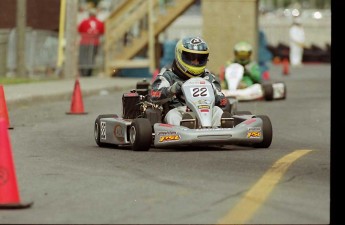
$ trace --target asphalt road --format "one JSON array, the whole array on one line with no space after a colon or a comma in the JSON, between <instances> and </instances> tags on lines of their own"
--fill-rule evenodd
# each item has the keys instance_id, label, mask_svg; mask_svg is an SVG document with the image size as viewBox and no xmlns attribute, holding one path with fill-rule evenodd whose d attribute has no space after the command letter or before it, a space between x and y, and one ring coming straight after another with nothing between
<instances>
[{"instance_id":1,"label":"asphalt road","mask_svg":"<svg viewBox=\"0 0 345 225\"><path fill-rule=\"evenodd\" d=\"M273 67L271 71L271 79L285 82L287 86L287 100L273 101L241 102L238 110L248 110L255 114L264 114L270 117L273 128L273 144L267 149L255 149L247 147L227 146L220 149L200 148L176 149L152 149L148 152L134 152L127 148L115 149L97 147L93 137L93 129L94 121L99 114L114 113L121 115L121 92L102 93L84 98L85 115L67 115L70 105L69 100L53 101L48 103L23 105L10 109L9 114L13 130L9 130L20 195L22 202L33 201L32 207L19 210L0 210L0 223L7 224L23 223L22 224L136 224L142 223L157 224L215 224L219 223L290 224L330 224L330 77L330 65L307 65L301 68L292 68L290 75L282 76L280 67Z\"/></svg>"}]
</instances>

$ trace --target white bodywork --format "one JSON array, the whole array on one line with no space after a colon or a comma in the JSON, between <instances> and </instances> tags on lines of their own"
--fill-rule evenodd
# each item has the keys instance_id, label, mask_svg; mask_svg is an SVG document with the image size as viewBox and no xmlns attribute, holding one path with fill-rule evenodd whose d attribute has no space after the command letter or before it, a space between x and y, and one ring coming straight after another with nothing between
<instances>
[{"instance_id":1,"label":"white bodywork","mask_svg":"<svg viewBox=\"0 0 345 225\"><path fill-rule=\"evenodd\" d=\"M245 100L254 100L263 98L264 93L260 84L255 84L243 89L238 89L239 84L242 78L244 73L244 69L242 65L237 63L231 63L225 70L225 78L228 85L228 89L226 89L222 90L226 97L236 97L238 101Z\"/></svg>"}]
</instances>

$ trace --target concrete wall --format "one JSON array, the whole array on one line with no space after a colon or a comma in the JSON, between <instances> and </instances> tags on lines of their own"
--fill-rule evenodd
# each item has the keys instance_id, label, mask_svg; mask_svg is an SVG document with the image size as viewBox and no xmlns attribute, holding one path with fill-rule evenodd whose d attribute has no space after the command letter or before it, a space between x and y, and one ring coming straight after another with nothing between
<instances>
[{"instance_id":1,"label":"concrete wall","mask_svg":"<svg viewBox=\"0 0 345 225\"><path fill-rule=\"evenodd\" d=\"M208 68L214 73L218 74L222 65L223 66L226 61L233 57L233 46L239 41L246 41L253 45L254 52L253 53L253 59L257 60L256 55L258 32L258 21L257 17L258 7L258 0L202 0L201 9L203 20L203 24L202 28L203 38L208 42L210 49L210 55L208 64Z\"/></svg>"}]
</instances>

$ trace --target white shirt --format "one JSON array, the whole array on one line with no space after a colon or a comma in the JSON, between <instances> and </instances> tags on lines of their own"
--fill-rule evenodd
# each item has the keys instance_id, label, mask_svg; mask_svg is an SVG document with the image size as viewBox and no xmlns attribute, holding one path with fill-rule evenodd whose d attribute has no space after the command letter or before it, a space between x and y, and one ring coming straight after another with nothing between
<instances>
[{"instance_id":1,"label":"white shirt","mask_svg":"<svg viewBox=\"0 0 345 225\"><path fill-rule=\"evenodd\" d=\"M292 25L289 32L290 37L290 41L291 41L295 43L298 42L296 43L304 44L305 40L305 34L304 30L302 26L294 25Z\"/></svg>"}]
</instances>

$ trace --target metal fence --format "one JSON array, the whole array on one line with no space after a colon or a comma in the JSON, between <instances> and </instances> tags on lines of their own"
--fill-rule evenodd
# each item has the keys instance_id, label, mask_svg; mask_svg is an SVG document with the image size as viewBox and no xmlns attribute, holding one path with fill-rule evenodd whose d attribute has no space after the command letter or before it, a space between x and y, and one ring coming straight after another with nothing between
<instances>
[{"instance_id":1,"label":"metal fence","mask_svg":"<svg viewBox=\"0 0 345 225\"><path fill-rule=\"evenodd\" d=\"M26 31L25 46L26 46L25 55L26 68L29 76L33 77L34 76L50 74L50 71L54 70L56 66L58 41L58 33L56 32L44 30L35 30L28 27ZM9 31L7 42L7 71L6 75L11 76L15 74L16 68L16 28Z\"/></svg>"},{"instance_id":2,"label":"metal fence","mask_svg":"<svg viewBox=\"0 0 345 225\"><path fill-rule=\"evenodd\" d=\"M58 42L58 32L43 30L37 30L29 28L26 30L25 47L26 45L25 54L26 69L29 77L56 76L60 76L57 72ZM0 32L0 48L1 52L0 65L1 69L0 76L6 76L8 77L15 76L16 72L16 29L7 30L3 29ZM104 55L103 48L103 39L101 38L101 42L93 64L78 64L79 69L89 67L96 73L99 71L103 70ZM91 57L92 48L90 51L87 51L85 56L86 58Z\"/></svg>"}]
</instances>

